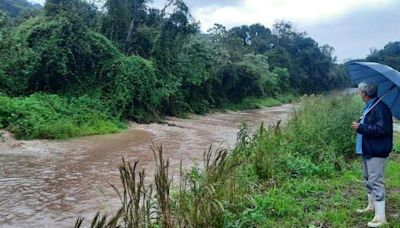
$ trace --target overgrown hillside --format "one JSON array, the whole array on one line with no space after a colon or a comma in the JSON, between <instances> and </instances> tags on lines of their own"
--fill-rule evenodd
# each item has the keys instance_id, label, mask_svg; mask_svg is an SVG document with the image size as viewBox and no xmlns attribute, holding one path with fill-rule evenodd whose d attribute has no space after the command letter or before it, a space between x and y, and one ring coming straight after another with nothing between
<instances>
[{"instance_id":1,"label":"overgrown hillside","mask_svg":"<svg viewBox=\"0 0 400 228\"><path fill-rule=\"evenodd\" d=\"M77 116L72 125L75 133L59 134L54 132L65 132L51 121L62 122L70 117L55 109L57 114L49 121L49 115L44 112L51 102L61 102L60 106L68 107L76 100L83 102L82 106L71 105L72 112L83 113L87 106L101 113L106 119L119 120L121 127L126 120L142 122L156 121L166 115L182 116L189 112L204 113L211 109L238 106L250 100L272 100L274 104L305 93L319 93L347 86L349 82L342 69L336 64L333 49L328 45L321 46L305 33L297 32L289 22L279 22L271 29L259 24L245 25L228 29L218 23L206 34L201 34L198 22L194 19L185 3L180 0L170 0L165 9L153 9L149 0L106 0L102 11L97 6L80 0L48 0L42 11L37 15L33 14L23 18L17 23L3 14L0 26L0 90L2 101L8 103L0 106L1 125L17 134L20 138L63 138L85 134L104 133L108 131L83 131L79 130L86 117ZM32 134L40 128L40 134Z\"/></svg>"}]
</instances>

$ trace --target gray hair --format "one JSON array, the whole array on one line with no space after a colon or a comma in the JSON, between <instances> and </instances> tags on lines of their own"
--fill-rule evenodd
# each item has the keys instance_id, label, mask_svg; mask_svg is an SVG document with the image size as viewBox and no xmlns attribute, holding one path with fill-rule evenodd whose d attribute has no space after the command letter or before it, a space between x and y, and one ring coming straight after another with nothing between
<instances>
[{"instance_id":1,"label":"gray hair","mask_svg":"<svg viewBox=\"0 0 400 228\"><path fill-rule=\"evenodd\" d=\"M358 91L366 95L371 98L377 97L378 90L376 84L372 83L362 82L358 85Z\"/></svg>"}]
</instances>

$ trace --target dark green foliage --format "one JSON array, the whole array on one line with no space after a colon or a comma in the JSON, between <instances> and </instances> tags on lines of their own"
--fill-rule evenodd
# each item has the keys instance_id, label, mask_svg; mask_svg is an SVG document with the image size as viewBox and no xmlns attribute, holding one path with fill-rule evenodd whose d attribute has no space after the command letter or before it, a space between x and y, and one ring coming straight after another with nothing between
<instances>
[{"instance_id":1,"label":"dark green foliage","mask_svg":"<svg viewBox=\"0 0 400 228\"><path fill-rule=\"evenodd\" d=\"M121 50L128 54L139 53L143 44L140 42L143 38L143 29L141 34L137 34L139 29L147 24L152 24L151 21L154 15L147 15L149 0L106 0L104 6L107 12L103 17L101 28L101 32L109 38L117 43ZM146 42L149 37L146 37L145 43ZM151 38L155 40L155 37Z\"/></svg>"},{"instance_id":2,"label":"dark green foliage","mask_svg":"<svg viewBox=\"0 0 400 228\"><path fill-rule=\"evenodd\" d=\"M157 75L161 83L162 90L161 111L163 114L170 115L180 115L191 110L190 106L185 102L184 91L182 91L184 76L178 71L187 70L182 68L182 62L178 62L183 58L187 58L187 53L182 54L183 49L190 40L191 36L195 34L198 29L198 25L194 23L188 8L182 1L176 1L174 10L170 16L161 23L160 34L156 42L154 50L152 54L157 71ZM183 63L188 67L191 65L187 63Z\"/></svg>"},{"instance_id":3,"label":"dark green foliage","mask_svg":"<svg viewBox=\"0 0 400 228\"><path fill-rule=\"evenodd\" d=\"M274 25L274 31L272 32L267 28L259 24L248 26L235 27L228 31L223 26L216 24L214 28L210 30L211 35L210 39L218 53L224 53L223 50L227 51L227 58L234 63L238 63L243 61L245 57L251 54L267 56L270 69L278 67L287 69L290 77L285 83L289 82L289 86L292 91L303 93L310 93L321 92L350 85L345 79L347 76L336 71L335 59L333 56L333 48L327 45L319 46L318 43L304 33L299 33L294 30L292 24L287 22L281 22ZM270 82L268 95L280 90ZM246 42L246 38L250 38L251 42ZM266 65L268 61L264 61Z\"/></svg>"},{"instance_id":4,"label":"dark green foliage","mask_svg":"<svg viewBox=\"0 0 400 228\"><path fill-rule=\"evenodd\" d=\"M128 4L128 0L107 0L104 6L108 11L102 20L102 24L101 31L104 34L110 39L114 41L119 44L122 49L124 45L127 37L130 24L131 13Z\"/></svg>"},{"instance_id":5,"label":"dark green foliage","mask_svg":"<svg viewBox=\"0 0 400 228\"><path fill-rule=\"evenodd\" d=\"M189 10L186 5L181 1L176 2L176 7L170 17L163 21L161 25L160 34L157 40L155 50L154 48L153 57L157 67L158 67L162 74L167 73L171 73L171 70L175 64L179 54L184 46L189 40L190 36L194 34L198 29L198 25L192 22L192 19Z\"/></svg>"},{"instance_id":6,"label":"dark green foliage","mask_svg":"<svg viewBox=\"0 0 400 228\"><path fill-rule=\"evenodd\" d=\"M292 24L287 22L280 22L274 25L274 33L275 35L274 48L271 53L267 54L278 66L288 68L291 77L290 81L291 87L302 93L312 93L325 91L334 88L333 83L338 80L339 81L344 82L343 78L347 76L341 75L334 71L334 64L335 58L332 56L334 49L328 45L319 46L318 43L304 33L299 33L295 31ZM348 84L344 83L335 85L338 87L348 86Z\"/></svg>"},{"instance_id":7,"label":"dark green foliage","mask_svg":"<svg viewBox=\"0 0 400 228\"><path fill-rule=\"evenodd\" d=\"M186 45L178 56L174 72L176 72L176 77L181 80L181 88L185 101L195 113L204 113L214 104L213 91L211 80L215 77L216 66L212 64L214 56L213 55L213 50L208 46L202 42L197 40L194 40L187 45Z\"/></svg>"},{"instance_id":8,"label":"dark green foliage","mask_svg":"<svg viewBox=\"0 0 400 228\"><path fill-rule=\"evenodd\" d=\"M136 54L145 58L150 58L152 55L153 49L155 48L156 36L157 38L160 32L157 28L156 28L148 26L143 26L138 28L137 28L135 32L135 36L132 38L133 40L131 45L135 45L132 48L133 51L134 49Z\"/></svg>"},{"instance_id":9,"label":"dark green foliage","mask_svg":"<svg viewBox=\"0 0 400 228\"><path fill-rule=\"evenodd\" d=\"M151 63L139 57L125 57L107 38L87 28L79 19L61 16L39 16L22 24L11 32L11 38L5 41L7 47L1 56L2 60L0 65L1 91L11 95L25 95L40 91L43 92L63 94L71 96L80 96L84 94L91 94L106 102L114 116L147 122L154 119L157 114L157 109L160 98L156 88L156 79L154 69Z\"/></svg>"},{"instance_id":10,"label":"dark green foliage","mask_svg":"<svg viewBox=\"0 0 400 228\"><path fill-rule=\"evenodd\" d=\"M214 91L216 91L218 100L222 103L227 101L232 102L238 102L247 97L272 97L289 92L289 75L286 69L281 68L277 68L270 72L267 57L263 55L248 54L244 56L242 61L237 63L232 63L221 66L217 72L216 79L213 81L214 85Z\"/></svg>"},{"instance_id":11,"label":"dark green foliage","mask_svg":"<svg viewBox=\"0 0 400 228\"><path fill-rule=\"evenodd\" d=\"M130 57L122 57L117 59L105 70L107 73L110 80L110 83L105 86L104 93L105 99L109 100L108 104L114 114L121 115L125 119L132 119L141 122L149 122L155 118L160 101L159 93L156 87L157 83L155 74L155 70L151 62L136 56Z\"/></svg>"},{"instance_id":12,"label":"dark green foliage","mask_svg":"<svg viewBox=\"0 0 400 228\"><path fill-rule=\"evenodd\" d=\"M49 17L60 17L58 16L67 17L70 21L74 21L78 27L84 25L89 27L93 29L96 28L99 21L100 13L95 3L94 2L90 3L86 1L80 0L47 0L44 9L44 14Z\"/></svg>"},{"instance_id":13,"label":"dark green foliage","mask_svg":"<svg viewBox=\"0 0 400 228\"><path fill-rule=\"evenodd\" d=\"M39 92L56 94L72 98L87 95L106 104L108 111L117 118L146 122L155 120L164 115L182 116L189 112L204 113L211 108L220 108L228 105L234 107L253 107L262 104L268 105L281 103L280 97L288 97L292 94L320 92L346 85L345 71L334 64L333 49L327 45L319 46L314 40L302 33L296 33L290 23L278 23L272 31L260 24L237 27L227 30L224 26L216 24L209 35L199 33L199 23L193 18L187 5L181 0L169 0L165 9L159 10L151 8L148 0L107 0L104 5L105 11L98 11L97 6L81 0L48 0L42 13L30 13L22 14L13 21L4 14L0 14L0 92L12 96L26 96ZM242 105L246 101L250 101L249 105Z\"/></svg>"},{"instance_id":14,"label":"dark green foliage","mask_svg":"<svg viewBox=\"0 0 400 228\"><path fill-rule=\"evenodd\" d=\"M113 38L126 53L134 53L153 60L159 83L161 103L160 110L162 114L173 115L180 115L185 112L192 111L199 113L204 113L211 107L218 107L227 102L238 102L247 97L277 96L281 94L294 93L309 93L325 91L334 88L346 86L345 74L338 76L332 55L334 51L327 45L320 47L315 41L301 33L295 32L290 23L283 22L276 25L273 33L267 28L260 24L248 26L235 27L228 31L224 26L217 24L210 30L211 35L198 35L198 25L193 19L187 6L181 1L171 1L171 14L166 18L165 12L148 8L147 1L111 0L105 4L109 10L103 25L103 34L121 34L119 39ZM128 18L128 9L122 5L134 5L140 12L140 19ZM123 39L129 32L133 32L132 43L127 43ZM251 45L245 42L247 36L251 36ZM118 21L113 24L107 25L112 18ZM129 25L135 29L128 28L128 21L135 22ZM116 6L110 9L111 3Z\"/></svg>"},{"instance_id":15,"label":"dark green foliage","mask_svg":"<svg viewBox=\"0 0 400 228\"><path fill-rule=\"evenodd\" d=\"M7 43L6 41L8 33L8 29L10 22L9 23L9 18L4 12L0 11L0 51L3 52L7 47ZM0 88L0 92L4 92L4 86L5 76L4 69L5 65L4 61L0 61ZM0 60L2 55L0 53Z\"/></svg>"},{"instance_id":16,"label":"dark green foliage","mask_svg":"<svg viewBox=\"0 0 400 228\"><path fill-rule=\"evenodd\" d=\"M400 69L400 42L398 41L396 42L389 42L383 49L379 50L373 50L370 55L366 58L367 61L371 61L380 63L388 65L399 71Z\"/></svg>"},{"instance_id":17,"label":"dark green foliage","mask_svg":"<svg viewBox=\"0 0 400 228\"><path fill-rule=\"evenodd\" d=\"M254 24L250 26L249 27L249 33L252 38L251 41L255 51L255 53L261 54L265 53L270 50L273 46L273 37L271 31L267 28L260 24Z\"/></svg>"},{"instance_id":18,"label":"dark green foliage","mask_svg":"<svg viewBox=\"0 0 400 228\"><path fill-rule=\"evenodd\" d=\"M5 70L7 73L7 79L21 86L17 88L11 84L8 88L11 94L28 94L37 91L42 91L54 93L64 93L71 90L81 89L85 91L94 86L100 86L109 82L102 74L102 68L115 58L121 55L113 45L112 43L102 36L87 29L78 23L70 20L66 17L57 17L52 19L42 16L28 21L12 31L12 44L10 47L8 55L3 56L9 60Z\"/></svg>"}]
</instances>

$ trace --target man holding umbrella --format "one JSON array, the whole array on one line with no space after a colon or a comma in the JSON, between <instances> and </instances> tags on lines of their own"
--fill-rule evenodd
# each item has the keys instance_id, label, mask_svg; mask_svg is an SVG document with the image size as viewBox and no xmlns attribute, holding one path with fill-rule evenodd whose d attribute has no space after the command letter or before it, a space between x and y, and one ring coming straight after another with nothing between
<instances>
[{"instance_id":1,"label":"man holding umbrella","mask_svg":"<svg viewBox=\"0 0 400 228\"><path fill-rule=\"evenodd\" d=\"M377 227L386 224L385 205L384 169L385 169L386 158L392 150L393 131L393 127L391 111L385 103L381 102L377 103L373 109L367 113L366 113L377 101L377 86L374 84L360 83L358 87L360 95L366 105L364 109L364 114L360 121L361 122L352 122L352 128L356 130L357 134L356 147L356 153L362 156L363 172L364 182L367 189L368 201L368 206L364 209L357 210L357 212L362 213L375 210L375 216L373 220L367 224L371 227Z\"/></svg>"},{"instance_id":2,"label":"man holding umbrella","mask_svg":"<svg viewBox=\"0 0 400 228\"><path fill-rule=\"evenodd\" d=\"M359 93L365 104L362 115L358 122L352 122L352 128L357 132L356 145L356 153L362 156L363 172L364 182L367 189L368 205L365 209L361 209L357 210L358 214L370 211L375 211L375 215L372 221L368 222L368 227L378 227L386 224L384 174L386 159L392 150L393 144L393 124L392 113L396 118L400 118L400 73L392 68L386 65L370 62L351 62L347 64L348 72L351 78L358 86Z\"/></svg>"}]
</instances>

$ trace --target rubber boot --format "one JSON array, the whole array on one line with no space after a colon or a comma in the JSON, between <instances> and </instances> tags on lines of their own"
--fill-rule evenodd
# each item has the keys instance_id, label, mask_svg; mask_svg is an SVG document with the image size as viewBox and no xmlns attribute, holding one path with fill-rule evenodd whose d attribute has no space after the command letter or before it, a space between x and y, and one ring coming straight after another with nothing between
<instances>
[{"instance_id":1,"label":"rubber boot","mask_svg":"<svg viewBox=\"0 0 400 228\"><path fill-rule=\"evenodd\" d=\"M384 225L387 224L385 213L385 201L376 201L374 202L375 206L375 216L372 221L368 222L368 227L379 227Z\"/></svg>"},{"instance_id":2,"label":"rubber boot","mask_svg":"<svg viewBox=\"0 0 400 228\"><path fill-rule=\"evenodd\" d=\"M372 211L374 211L375 207L374 209L374 200L372 196L372 194L367 194L368 200L368 206L366 208L362 209L357 209L357 213L364 213Z\"/></svg>"}]
</instances>

